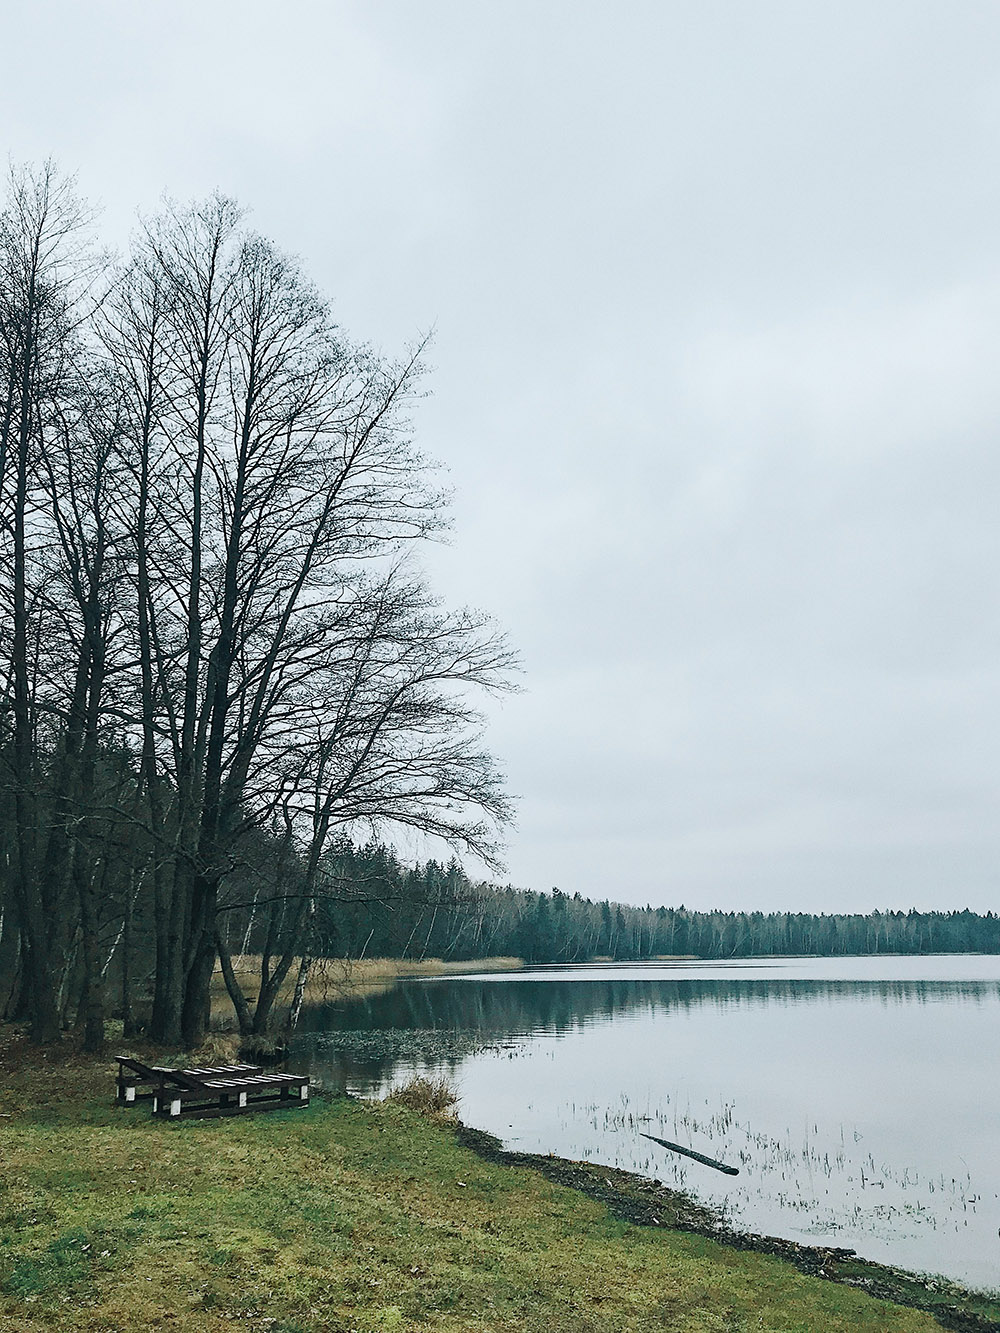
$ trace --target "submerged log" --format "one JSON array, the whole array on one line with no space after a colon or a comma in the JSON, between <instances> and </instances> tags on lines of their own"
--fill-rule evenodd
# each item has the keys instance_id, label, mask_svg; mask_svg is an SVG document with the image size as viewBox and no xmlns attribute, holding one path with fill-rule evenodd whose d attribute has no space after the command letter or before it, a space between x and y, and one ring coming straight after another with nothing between
<instances>
[{"instance_id":1,"label":"submerged log","mask_svg":"<svg viewBox=\"0 0 1000 1333\"><path fill-rule=\"evenodd\" d=\"M655 1136L641 1132L642 1136L672 1151L680 1153L696 1161L728 1175L735 1176L739 1174L739 1169L712 1159L693 1150L672 1142L664 1140Z\"/></svg>"}]
</instances>

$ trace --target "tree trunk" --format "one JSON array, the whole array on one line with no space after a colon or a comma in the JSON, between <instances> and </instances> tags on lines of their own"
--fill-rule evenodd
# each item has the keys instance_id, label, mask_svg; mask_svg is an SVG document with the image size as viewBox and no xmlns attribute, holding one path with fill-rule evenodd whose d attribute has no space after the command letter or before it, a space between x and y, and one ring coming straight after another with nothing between
<instances>
[{"instance_id":1,"label":"tree trunk","mask_svg":"<svg viewBox=\"0 0 1000 1333\"><path fill-rule=\"evenodd\" d=\"M309 975L314 959L309 955L303 955L299 966L293 998L287 1021L287 1030L290 1035L296 1028L303 1005Z\"/></svg>"},{"instance_id":2,"label":"tree trunk","mask_svg":"<svg viewBox=\"0 0 1000 1333\"><path fill-rule=\"evenodd\" d=\"M125 895L121 945L122 949L121 964L122 973L121 980L121 1002L123 1025L123 1035L127 1040L137 1035L138 1030L133 1011L132 952L132 921L134 902L132 891L132 877Z\"/></svg>"},{"instance_id":3,"label":"tree trunk","mask_svg":"<svg viewBox=\"0 0 1000 1333\"><path fill-rule=\"evenodd\" d=\"M224 980L238 1019L241 1035L249 1035L253 1028L253 1021L248 1003L233 969L230 951L221 937L221 932L217 940L219 958Z\"/></svg>"},{"instance_id":4,"label":"tree trunk","mask_svg":"<svg viewBox=\"0 0 1000 1333\"><path fill-rule=\"evenodd\" d=\"M197 874L194 878L194 888L189 936L191 941L184 984L181 1024L181 1036L186 1048L192 1049L202 1044L208 1027L211 1001L211 983L217 951L217 922L216 909L218 885L216 879Z\"/></svg>"},{"instance_id":5,"label":"tree trunk","mask_svg":"<svg viewBox=\"0 0 1000 1333\"><path fill-rule=\"evenodd\" d=\"M21 964L20 955L21 932L14 902L10 900L5 905L0 933L0 1019L9 1015L17 988Z\"/></svg>"},{"instance_id":6,"label":"tree trunk","mask_svg":"<svg viewBox=\"0 0 1000 1333\"><path fill-rule=\"evenodd\" d=\"M80 904L82 957L83 961L83 983L77 1027L82 1016L83 1037L83 1050L99 1054L104 1048L104 989L93 878L83 867L77 869L76 875Z\"/></svg>"}]
</instances>

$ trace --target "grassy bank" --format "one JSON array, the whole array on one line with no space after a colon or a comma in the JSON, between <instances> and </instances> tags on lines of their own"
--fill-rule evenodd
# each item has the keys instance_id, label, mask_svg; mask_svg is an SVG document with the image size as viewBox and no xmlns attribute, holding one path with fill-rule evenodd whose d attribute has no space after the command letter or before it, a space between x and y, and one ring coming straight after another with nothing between
<instances>
[{"instance_id":1,"label":"grassy bank","mask_svg":"<svg viewBox=\"0 0 1000 1333\"><path fill-rule=\"evenodd\" d=\"M113 1066L77 1057L30 1058L8 1031L0 1051L0 1328L5 1333L163 1329L217 1333L238 1326L263 1333L523 1330L527 1333L649 1333L659 1329L692 1333L915 1333L940 1327L933 1318L806 1275L775 1257L728 1249L702 1236L629 1223L601 1202L527 1168L488 1160L460 1143L454 1131L397 1105L370 1106L347 1100L313 1104L308 1110L184 1124L153 1122L144 1110L118 1111L109 1104Z\"/></svg>"}]
</instances>

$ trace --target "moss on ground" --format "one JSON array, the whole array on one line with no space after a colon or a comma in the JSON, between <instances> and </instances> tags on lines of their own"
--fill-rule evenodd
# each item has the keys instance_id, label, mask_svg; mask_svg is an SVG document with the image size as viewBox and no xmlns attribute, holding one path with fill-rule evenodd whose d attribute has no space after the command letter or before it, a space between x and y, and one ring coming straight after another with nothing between
<instances>
[{"instance_id":1,"label":"moss on ground","mask_svg":"<svg viewBox=\"0 0 1000 1333\"><path fill-rule=\"evenodd\" d=\"M529 1170L486 1160L458 1142L453 1131L399 1105L336 1101L267 1115L174 1124L110 1105L113 1065L79 1057L19 1060L9 1047L0 1059L0 1330L7 1333L173 1329L180 1333L217 1333L239 1327L259 1333L618 1333L826 1333L915 1333L940 1327L931 1317L804 1274L776 1258L726 1248L702 1236L630 1224L596 1200Z\"/></svg>"}]
</instances>

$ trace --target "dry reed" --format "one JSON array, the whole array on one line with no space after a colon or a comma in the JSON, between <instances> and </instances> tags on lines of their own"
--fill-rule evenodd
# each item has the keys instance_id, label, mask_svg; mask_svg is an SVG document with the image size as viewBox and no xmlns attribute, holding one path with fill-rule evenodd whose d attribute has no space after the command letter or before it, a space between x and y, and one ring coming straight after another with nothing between
<instances>
[{"instance_id":1,"label":"dry reed","mask_svg":"<svg viewBox=\"0 0 1000 1333\"><path fill-rule=\"evenodd\" d=\"M457 1105L460 1097L445 1078L433 1079L418 1075L413 1077L407 1083L393 1087L384 1100L410 1109L438 1120L457 1121Z\"/></svg>"}]
</instances>

